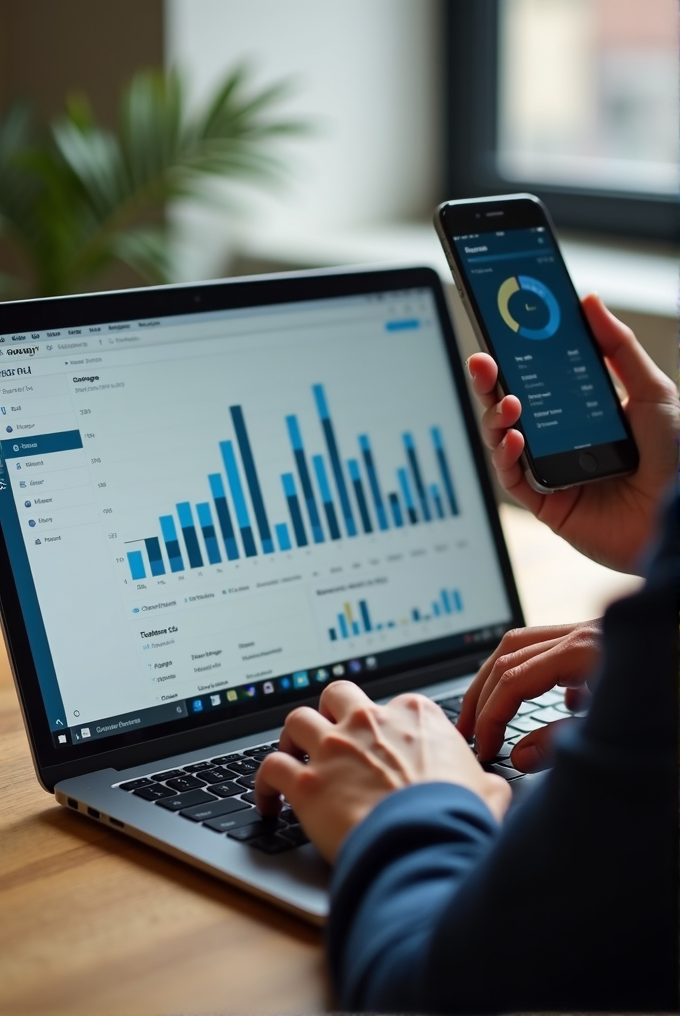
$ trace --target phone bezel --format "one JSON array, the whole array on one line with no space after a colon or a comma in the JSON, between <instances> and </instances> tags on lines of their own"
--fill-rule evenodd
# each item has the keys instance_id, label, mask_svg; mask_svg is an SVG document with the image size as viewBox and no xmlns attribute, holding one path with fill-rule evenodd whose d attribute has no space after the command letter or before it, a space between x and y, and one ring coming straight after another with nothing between
<instances>
[{"instance_id":1,"label":"phone bezel","mask_svg":"<svg viewBox=\"0 0 680 1016\"><path fill-rule=\"evenodd\" d=\"M521 461L528 481L532 487L542 493L551 493L562 489L630 474L637 469L639 462L638 450L602 354L595 339L564 261L548 210L536 195L521 194L445 202L436 209L434 222L458 290L481 348L498 360L477 301L468 283L463 264L452 241L453 236L542 226L549 232L568 284L572 290L586 335L603 366L606 382L626 435L623 440L596 445L586 450L580 449L543 456L533 455L520 420L516 426L526 439ZM499 363L499 390L503 395L510 392Z\"/></svg>"}]
</instances>

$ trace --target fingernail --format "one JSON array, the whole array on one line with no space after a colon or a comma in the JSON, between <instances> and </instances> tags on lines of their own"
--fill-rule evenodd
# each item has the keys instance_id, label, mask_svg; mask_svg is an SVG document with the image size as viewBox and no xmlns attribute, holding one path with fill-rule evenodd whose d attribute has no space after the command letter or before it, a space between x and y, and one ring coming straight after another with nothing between
<instances>
[{"instance_id":1,"label":"fingernail","mask_svg":"<svg viewBox=\"0 0 680 1016\"><path fill-rule=\"evenodd\" d=\"M501 441L500 444L501 449L505 449L506 446L507 436L506 434Z\"/></svg>"},{"instance_id":2,"label":"fingernail","mask_svg":"<svg viewBox=\"0 0 680 1016\"><path fill-rule=\"evenodd\" d=\"M498 416L502 413L502 400L497 403L496 402L495 411Z\"/></svg>"},{"instance_id":3,"label":"fingernail","mask_svg":"<svg viewBox=\"0 0 680 1016\"><path fill-rule=\"evenodd\" d=\"M470 365L470 357L468 357L465 361L465 365L468 370L469 375L472 380L474 381L475 377L475 373L471 370Z\"/></svg>"}]
</instances>

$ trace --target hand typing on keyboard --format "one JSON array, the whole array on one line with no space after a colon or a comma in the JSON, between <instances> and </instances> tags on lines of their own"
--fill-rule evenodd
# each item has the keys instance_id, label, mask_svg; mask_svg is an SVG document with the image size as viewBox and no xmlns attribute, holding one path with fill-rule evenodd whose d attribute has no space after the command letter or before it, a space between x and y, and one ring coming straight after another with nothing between
<instances>
[{"instance_id":1,"label":"hand typing on keyboard","mask_svg":"<svg viewBox=\"0 0 680 1016\"><path fill-rule=\"evenodd\" d=\"M532 772L545 768L551 738L557 724L567 722L570 712L582 709L589 698L587 680L593 676L599 658L600 620L594 620L575 624L519 629L506 634L497 649L481 668L465 696L457 726L463 736L469 739L474 735L477 754L482 761L493 758L503 742L507 724L512 722L524 703L536 699L556 686L566 689L564 697L556 697L554 704L537 715L546 726L538 725L516 743L511 755L513 767L524 772Z\"/></svg>"},{"instance_id":2,"label":"hand typing on keyboard","mask_svg":"<svg viewBox=\"0 0 680 1016\"><path fill-rule=\"evenodd\" d=\"M424 696L413 694L400 695L383 707L374 703L352 682L336 681L323 691L318 711L302 706L288 715L279 743L279 751L264 759L255 779L256 801L262 815L275 816L282 809L281 794L289 802L304 829L328 861L333 861L344 837L390 792L415 784L439 781L460 784L480 796L497 819L502 819L512 797L508 782L499 776L484 771L462 737L439 706Z\"/></svg>"}]
</instances>

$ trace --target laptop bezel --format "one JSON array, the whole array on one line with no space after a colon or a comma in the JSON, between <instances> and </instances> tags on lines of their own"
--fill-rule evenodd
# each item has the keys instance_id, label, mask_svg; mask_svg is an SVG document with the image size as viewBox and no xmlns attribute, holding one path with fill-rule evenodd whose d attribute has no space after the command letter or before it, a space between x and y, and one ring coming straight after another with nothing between
<instances>
[{"instance_id":1,"label":"laptop bezel","mask_svg":"<svg viewBox=\"0 0 680 1016\"><path fill-rule=\"evenodd\" d=\"M469 439L511 612L509 628L524 625L522 612L448 306L441 280L435 271L426 267L361 267L325 269L260 276L0 304L0 334L193 313L421 288L431 290L436 304L446 350ZM59 781L105 768L123 769L279 727L292 707L316 704L319 696L310 696L251 714L118 747L102 748L101 742L56 749L50 731L4 535L0 529L0 618L38 779L49 792ZM362 687L375 698L473 672L482 660L478 647L451 660L404 664L404 672L363 682Z\"/></svg>"}]
</instances>

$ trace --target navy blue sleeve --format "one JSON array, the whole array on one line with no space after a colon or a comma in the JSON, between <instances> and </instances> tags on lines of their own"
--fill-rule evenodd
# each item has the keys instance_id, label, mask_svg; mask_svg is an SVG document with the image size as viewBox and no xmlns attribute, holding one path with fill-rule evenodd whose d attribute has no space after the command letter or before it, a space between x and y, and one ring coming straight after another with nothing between
<instances>
[{"instance_id":1,"label":"navy blue sleeve","mask_svg":"<svg viewBox=\"0 0 680 1016\"><path fill-rule=\"evenodd\" d=\"M675 1011L678 1007L677 968L678 888L677 811L677 641L680 580L677 500L644 589L608 609L603 626L604 660L588 716L556 740L552 770L525 803L515 810L499 831L484 804L464 788L437 784L413 787L390 796L347 838L334 874L327 950L340 1005L345 1010L451 1013L527 1011Z\"/></svg>"}]
</instances>

